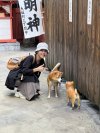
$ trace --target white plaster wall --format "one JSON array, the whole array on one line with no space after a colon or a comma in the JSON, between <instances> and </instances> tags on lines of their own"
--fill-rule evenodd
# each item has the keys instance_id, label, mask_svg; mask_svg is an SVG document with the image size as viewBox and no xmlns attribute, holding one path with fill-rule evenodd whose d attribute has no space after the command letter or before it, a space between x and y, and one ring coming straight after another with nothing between
<instances>
[{"instance_id":1,"label":"white plaster wall","mask_svg":"<svg viewBox=\"0 0 100 133\"><path fill-rule=\"evenodd\" d=\"M11 39L11 32L10 23L10 19L0 19L0 38L1 40L6 39Z\"/></svg>"}]
</instances>

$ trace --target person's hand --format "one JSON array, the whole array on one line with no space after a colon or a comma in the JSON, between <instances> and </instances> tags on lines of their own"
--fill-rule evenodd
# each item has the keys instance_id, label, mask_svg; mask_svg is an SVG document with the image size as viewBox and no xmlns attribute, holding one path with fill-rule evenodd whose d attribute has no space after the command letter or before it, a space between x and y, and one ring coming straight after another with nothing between
<instances>
[{"instance_id":1,"label":"person's hand","mask_svg":"<svg viewBox=\"0 0 100 133\"><path fill-rule=\"evenodd\" d=\"M38 72L36 71L41 72L45 69L44 65L45 64L41 65L38 67L33 69L33 72Z\"/></svg>"},{"instance_id":2,"label":"person's hand","mask_svg":"<svg viewBox=\"0 0 100 133\"><path fill-rule=\"evenodd\" d=\"M38 68L37 66L37 71L42 72L43 71L45 67L44 68L44 63L42 66L41 64Z\"/></svg>"}]
</instances>

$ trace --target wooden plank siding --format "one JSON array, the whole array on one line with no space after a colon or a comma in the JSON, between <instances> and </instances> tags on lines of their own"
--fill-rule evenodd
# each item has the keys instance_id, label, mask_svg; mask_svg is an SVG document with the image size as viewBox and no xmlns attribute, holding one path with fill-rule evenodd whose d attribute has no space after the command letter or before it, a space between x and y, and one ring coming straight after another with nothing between
<instances>
[{"instance_id":1,"label":"wooden plank siding","mask_svg":"<svg viewBox=\"0 0 100 133\"><path fill-rule=\"evenodd\" d=\"M92 24L90 25L87 24L87 10L88 0L73 0L72 13L72 22L69 22L69 0L44 0L45 14L45 24L46 40L49 45L49 48L50 52L47 61L48 66L51 68L58 62L61 62L62 66L60 67L64 74L63 75L66 80L74 80L76 84L76 86L83 95L87 97L90 101L98 106L99 106L100 102L100 0L92 0Z\"/></svg>"}]
</instances>

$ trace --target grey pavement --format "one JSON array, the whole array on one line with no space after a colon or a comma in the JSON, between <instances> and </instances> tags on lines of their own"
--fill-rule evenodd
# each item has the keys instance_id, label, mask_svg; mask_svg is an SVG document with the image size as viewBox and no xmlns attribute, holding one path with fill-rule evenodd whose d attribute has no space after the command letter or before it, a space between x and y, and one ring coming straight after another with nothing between
<instances>
[{"instance_id":1,"label":"grey pavement","mask_svg":"<svg viewBox=\"0 0 100 133\"><path fill-rule=\"evenodd\" d=\"M29 101L22 99L14 97L14 91L12 91L6 88L4 84L8 73L9 71L6 67L6 63L9 58L12 57L17 57L23 55L28 55L28 53L34 54L32 53L34 53L33 49L27 49L29 50L11 51L5 51L0 52L0 133L99 133L100 131L100 124L99 113L97 110L90 106L92 104L87 100L81 100L81 108L80 110L74 109L76 110L72 110L70 106L67 106L66 101L66 96L65 85L63 82L59 88L59 97L57 98L54 97L54 91L51 92L51 99L48 99L47 96L48 92L46 79L49 72L43 72L40 77L41 95L33 101Z\"/></svg>"}]
</instances>

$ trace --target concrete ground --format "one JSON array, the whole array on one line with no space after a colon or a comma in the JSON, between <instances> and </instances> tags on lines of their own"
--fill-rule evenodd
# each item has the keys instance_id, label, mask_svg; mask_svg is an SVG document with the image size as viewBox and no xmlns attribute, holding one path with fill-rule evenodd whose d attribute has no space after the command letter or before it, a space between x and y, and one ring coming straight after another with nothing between
<instances>
[{"instance_id":1,"label":"concrete ground","mask_svg":"<svg viewBox=\"0 0 100 133\"><path fill-rule=\"evenodd\" d=\"M5 86L5 82L7 75L9 71L6 67L6 63L9 58L12 57L17 57L21 55L28 55L28 53L34 54L33 49L30 50L10 51L5 51L0 52L0 133L99 133L100 131L100 123L99 114L98 110L97 110L93 108L88 100L81 100L81 108L80 110L74 109L76 110L72 110L70 106L67 106L66 102L65 85L66 84L62 83L60 88L59 89L59 97L57 98L54 97L54 91L51 92L51 99L48 99L47 96L48 92L47 87L46 77L47 79L48 72L43 72L41 75L40 80L41 90L41 94L36 100L30 101L14 97L14 91L8 90Z\"/></svg>"}]
</instances>

